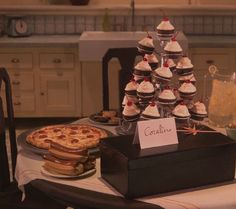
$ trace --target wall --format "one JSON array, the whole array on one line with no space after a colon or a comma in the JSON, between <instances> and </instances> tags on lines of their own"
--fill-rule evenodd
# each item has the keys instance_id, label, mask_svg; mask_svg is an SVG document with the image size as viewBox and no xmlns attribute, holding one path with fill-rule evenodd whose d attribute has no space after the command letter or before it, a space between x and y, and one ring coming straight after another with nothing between
<instances>
[{"instance_id":1,"label":"wall","mask_svg":"<svg viewBox=\"0 0 236 209\"><path fill-rule=\"evenodd\" d=\"M176 4L177 1L179 6L179 4L188 4L190 4L188 3L197 4L215 4L215 5L219 4L223 4L227 5L228 4L232 5L236 5L236 1L234 0L186 0L139 0L135 0L136 5L137 4ZM0 0L0 5L38 5L57 4L70 4L70 0L19 0ZM132 0L90 0L90 5L98 5L105 4L103 5L112 4L130 4L128 3Z\"/></svg>"}]
</instances>

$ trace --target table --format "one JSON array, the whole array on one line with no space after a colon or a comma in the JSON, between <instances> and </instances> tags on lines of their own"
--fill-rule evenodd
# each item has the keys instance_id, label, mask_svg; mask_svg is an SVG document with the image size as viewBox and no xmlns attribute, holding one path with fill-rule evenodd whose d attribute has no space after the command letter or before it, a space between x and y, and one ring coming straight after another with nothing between
<instances>
[{"instance_id":1,"label":"table","mask_svg":"<svg viewBox=\"0 0 236 209\"><path fill-rule=\"evenodd\" d=\"M236 192L236 180L232 181L193 189L189 189L171 193L140 198L133 200L127 200L100 177L99 162L99 158L97 161L97 170L96 174L88 178L82 179L66 179L60 180L55 178L43 176L40 171L41 166L43 162L41 156L19 148L19 152L17 160L17 164L15 177L21 189L25 184L29 183L38 189L52 197L60 200L69 206L76 207L81 207L85 206L89 208L104 209L123 209L121 208L130 209L158 209L162 208L171 209L236 209L236 200L235 196ZM79 123L90 123L87 119L79 120ZM115 128L113 127L108 127L109 130L114 132ZM103 128L107 128L107 127L101 126Z\"/></svg>"}]
</instances>

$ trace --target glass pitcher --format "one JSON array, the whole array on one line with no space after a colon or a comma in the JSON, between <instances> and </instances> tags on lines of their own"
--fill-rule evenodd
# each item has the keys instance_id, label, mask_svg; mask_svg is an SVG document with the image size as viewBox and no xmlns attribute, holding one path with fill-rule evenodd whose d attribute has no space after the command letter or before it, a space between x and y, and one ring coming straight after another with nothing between
<instances>
[{"instance_id":1,"label":"glass pitcher","mask_svg":"<svg viewBox=\"0 0 236 209\"><path fill-rule=\"evenodd\" d=\"M208 114L209 122L213 125L219 127L225 127L231 124L236 124L236 76L235 72L231 74L222 74L216 66L212 65L208 68L209 73L204 77L204 87L206 103L208 107Z\"/></svg>"}]
</instances>

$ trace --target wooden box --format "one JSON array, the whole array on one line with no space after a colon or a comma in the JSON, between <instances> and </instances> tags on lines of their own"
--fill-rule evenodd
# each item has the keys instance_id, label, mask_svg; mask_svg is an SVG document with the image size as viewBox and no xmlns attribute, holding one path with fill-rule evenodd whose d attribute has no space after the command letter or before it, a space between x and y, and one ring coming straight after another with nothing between
<instances>
[{"instance_id":1,"label":"wooden box","mask_svg":"<svg viewBox=\"0 0 236 209\"><path fill-rule=\"evenodd\" d=\"M121 136L104 139L101 143L101 174L104 179L127 198L132 198L161 193L173 191L226 181L234 179L235 169L236 142L221 134L217 133L199 133L196 135L187 135L183 133L178 134L179 144L166 146L155 148L140 150L139 145L132 145L133 136Z\"/></svg>"}]
</instances>

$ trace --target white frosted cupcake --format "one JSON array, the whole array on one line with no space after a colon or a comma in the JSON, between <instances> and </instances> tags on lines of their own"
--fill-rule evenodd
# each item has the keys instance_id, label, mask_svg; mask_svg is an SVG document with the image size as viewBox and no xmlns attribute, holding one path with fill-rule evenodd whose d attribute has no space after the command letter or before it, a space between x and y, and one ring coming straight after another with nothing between
<instances>
[{"instance_id":1,"label":"white frosted cupcake","mask_svg":"<svg viewBox=\"0 0 236 209\"><path fill-rule=\"evenodd\" d=\"M169 59L171 58L167 59L167 61L166 61L172 73L173 72L174 72L176 68L176 64L173 59Z\"/></svg>"},{"instance_id":2,"label":"white frosted cupcake","mask_svg":"<svg viewBox=\"0 0 236 209\"><path fill-rule=\"evenodd\" d=\"M183 56L178 62L176 68L177 74L180 75L185 76L183 75L188 75L192 74L193 70L193 64L192 64L190 59L186 56Z\"/></svg>"},{"instance_id":3,"label":"white frosted cupcake","mask_svg":"<svg viewBox=\"0 0 236 209\"><path fill-rule=\"evenodd\" d=\"M163 81L165 82L169 82L173 76L173 75L167 63L164 63L163 66L158 68L154 70L153 75L158 81L163 82Z\"/></svg>"},{"instance_id":4,"label":"white frosted cupcake","mask_svg":"<svg viewBox=\"0 0 236 209\"><path fill-rule=\"evenodd\" d=\"M152 70L146 58L142 58L144 59L142 60L135 65L133 74L137 76L145 77L149 77L152 71Z\"/></svg>"},{"instance_id":5,"label":"white frosted cupcake","mask_svg":"<svg viewBox=\"0 0 236 209\"><path fill-rule=\"evenodd\" d=\"M137 94L140 99L152 99L154 96L155 91L154 88L153 84L148 80L146 79L140 83L137 90Z\"/></svg>"},{"instance_id":6,"label":"white frosted cupcake","mask_svg":"<svg viewBox=\"0 0 236 209\"><path fill-rule=\"evenodd\" d=\"M167 58L176 59L180 56L181 56L182 52L182 48L181 47L175 38L174 36L166 45L164 48L164 50L166 54L169 57Z\"/></svg>"},{"instance_id":7,"label":"white frosted cupcake","mask_svg":"<svg viewBox=\"0 0 236 209\"><path fill-rule=\"evenodd\" d=\"M123 118L127 121L135 121L139 119L140 114L140 110L133 102L129 101L128 101L125 106L122 112Z\"/></svg>"},{"instance_id":8,"label":"white frosted cupcake","mask_svg":"<svg viewBox=\"0 0 236 209\"><path fill-rule=\"evenodd\" d=\"M190 110L191 116L191 118L195 120L202 121L203 119L207 117L207 112L206 107L204 103L200 101L197 101Z\"/></svg>"},{"instance_id":9,"label":"white frosted cupcake","mask_svg":"<svg viewBox=\"0 0 236 209\"><path fill-rule=\"evenodd\" d=\"M168 17L164 17L159 25L156 27L157 31L157 35L160 37L167 37L169 38L173 36L175 28L174 27L169 20L169 18Z\"/></svg>"},{"instance_id":10,"label":"white frosted cupcake","mask_svg":"<svg viewBox=\"0 0 236 209\"><path fill-rule=\"evenodd\" d=\"M151 53L153 54L145 54L144 58L146 58L148 63L153 71L155 69L159 66L158 65L159 62L155 54Z\"/></svg>"},{"instance_id":11,"label":"white frosted cupcake","mask_svg":"<svg viewBox=\"0 0 236 209\"><path fill-rule=\"evenodd\" d=\"M196 92L197 91L195 86L189 81L184 82L181 86L180 86L178 90L181 98L186 99L191 99L195 96Z\"/></svg>"},{"instance_id":12,"label":"white frosted cupcake","mask_svg":"<svg viewBox=\"0 0 236 209\"><path fill-rule=\"evenodd\" d=\"M145 54L152 54L154 50L155 47L153 41L152 36L148 35L148 36L144 38L138 42L138 47L137 47L139 52Z\"/></svg>"},{"instance_id":13,"label":"white frosted cupcake","mask_svg":"<svg viewBox=\"0 0 236 209\"><path fill-rule=\"evenodd\" d=\"M189 74L191 75L181 76L178 78L180 84L185 83L183 82L189 81L193 84L197 83L196 82L196 80L194 74Z\"/></svg>"},{"instance_id":14,"label":"white frosted cupcake","mask_svg":"<svg viewBox=\"0 0 236 209\"><path fill-rule=\"evenodd\" d=\"M164 104L173 104L175 103L177 98L176 97L173 92L170 88L167 88L160 92L159 96L158 94L158 99L159 103Z\"/></svg>"},{"instance_id":15,"label":"white frosted cupcake","mask_svg":"<svg viewBox=\"0 0 236 209\"><path fill-rule=\"evenodd\" d=\"M143 119L156 119L160 118L160 115L157 104L154 102L153 102L149 104L142 113L141 115Z\"/></svg>"},{"instance_id":16,"label":"white frosted cupcake","mask_svg":"<svg viewBox=\"0 0 236 209\"><path fill-rule=\"evenodd\" d=\"M190 114L186 105L182 103L180 104L178 104L172 111L172 115L177 119L178 123L179 121L184 122L188 119L190 118Z\"/></svg>"},{"instance_id":17,"label":"white frosted cupcake","mask_svg":"<svg viewBox=\"0 0 236 209\"><path fill-rule=\"evenodd\" d=\"M125 94L131 96L136 96L137 94L137 89L139 84L133 79L126 85L125 90Z\"/></svg>"}]
</instances>

